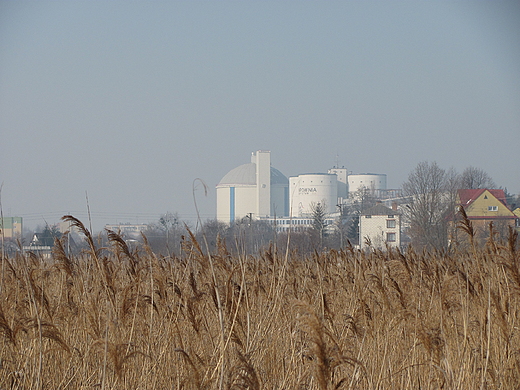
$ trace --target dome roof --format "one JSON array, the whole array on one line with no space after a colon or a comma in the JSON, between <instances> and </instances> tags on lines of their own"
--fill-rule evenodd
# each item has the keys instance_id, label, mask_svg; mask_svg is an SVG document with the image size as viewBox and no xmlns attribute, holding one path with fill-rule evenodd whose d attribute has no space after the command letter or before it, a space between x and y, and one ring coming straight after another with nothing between
<instances>
[{"instance_id":1,"label":"dome roof","mask_svg":"<svg viewBox=\"0 0 520 390\"><path fill-rule=\"evenodd\" d=\"M239 166L233 169L226 174L221 180L218 185L256 185L256 163L248 163ZM284 184L288 185L288 178L275 168L271 167L271 185L280 184Z\"/></svg>"},{"instance_id":2,"label":"dome roof","mask_svg":"<svg viewBox=\"0 0 520 390\"><path fill-rule=\"evenodd\" d=\"M256 163L248 163L239 166L235 168L230 171L223 177L219 183L219 185L228 185L232 184L234 185L238 184L245 185L256 185Z\"/></svg>"}]
</instances>

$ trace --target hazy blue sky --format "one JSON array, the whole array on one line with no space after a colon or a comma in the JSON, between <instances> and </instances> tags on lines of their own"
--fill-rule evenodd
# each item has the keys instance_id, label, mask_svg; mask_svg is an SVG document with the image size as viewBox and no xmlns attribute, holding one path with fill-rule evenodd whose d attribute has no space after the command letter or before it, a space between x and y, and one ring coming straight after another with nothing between
<instances>
[{"instance_id":1,"label":"hazy blue sky","mask_svg":"<svg viewBox=\"0 0 520 390\"><path fill-rule=\"evenodd\" d=\"M338 162L354 172L387 173L389 188L399 188L410 172L422 160L436 161L441 167L462 170L469 165L485 169L501 187L520 193L520 3L516 1L220 1L150 2L128 1L0 1L0 179L3 216L23 216L26 226L55 222L67 212L86 220L86 191L95 230L110 222L151 222L169 210L188 220L196 218L191 191L195 177L206 182L210 190L206 199L199 184L196 192L203 219L215 217L215 186L230 169L250 161L251 152L260 149L271 150L272 164L286 175L325 171Z\"/></svg>"}]
</instances>

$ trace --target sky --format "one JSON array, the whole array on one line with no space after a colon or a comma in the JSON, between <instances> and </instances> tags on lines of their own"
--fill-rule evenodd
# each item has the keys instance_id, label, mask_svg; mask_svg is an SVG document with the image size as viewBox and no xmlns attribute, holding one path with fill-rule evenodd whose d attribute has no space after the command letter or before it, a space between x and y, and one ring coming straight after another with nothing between
<instances>
[{"instance_id":1,"label":"sky","mask_svg":"<svg viewBox=\"0 0 520 390\"><path fill-rule=\"evenodd\" d=\"M228 171L249 161L253 150L271 150L271 164L287 176L325 171L337 164L355 173L387 173L388 188L399 188L419 162L428 161L460 172L469 166L481 168L510 193L520 194L520 3L516 1L12 1L0 0L0 159L1 209L4 216L22 216L26 229L56 223L64 214L71 214L92 225L94 231L101 230L106 223L145 223L157 221L166 212L178 213L181 220L196 221L198 208L201 221L216 218L216 185Z\"/></svg>"}]
</instances>

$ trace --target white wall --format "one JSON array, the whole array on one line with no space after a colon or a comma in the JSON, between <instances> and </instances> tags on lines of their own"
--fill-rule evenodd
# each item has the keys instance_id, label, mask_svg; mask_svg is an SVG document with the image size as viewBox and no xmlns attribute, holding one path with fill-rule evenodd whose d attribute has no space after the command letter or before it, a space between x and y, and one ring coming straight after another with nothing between
<instances>
[{"instance_id":1,"label":"white wall","mask_svg":"<svg viewBox=\"0 0 520 390\"><path fill-rule=\"evenodd\" d=\"M251 213L252 213L254 218L256 217L255 212L256 212L255 208L256 204L257 192L255 186L241 187L235 187L235 220L239 220Z\"/></svg>"},{"instance_id":2,"label":"white wall","mask_svg":"<svg viewBox=\"0 0 520 390\"><path fill-rule=\"evenodd\" d=\"M271 177L270 151L258 151L252 155L252 160L256 165L256 208L249 212L253 212L255 218L269 216L271 211L271 183L270 185Z\"/></svg>"},{"instance_id":3,"label":"white wall","mask_svg":"<svg viewBox=\"0 0 520 390\"><path fill-rule=\"evenodd\" d=\"M343 198L347 198L348 196L348 172L346 168L332 168L328 170L329 175L330 174L336 174L337 178L338 192L337 196Z\"/></svg>"},{"instance_id":4,"label":"white wall","mask_svg":"<svg viewBox=\"0 0 520 390\"><path fill-rule=\"evenodd\" d=\"M359 228L360 230L360 248L366 248L366 237L369 237L371 241L372 247L382 249L386 248L387 240L387 233L395 233L396 242L388 242L389 247L396 247L400 246L401 239L400 232L400 215L397 214L390 218L388 215L361 215ZM395 220L395 227L391 228L387 227L387 220Z\"/></svg>"},{"instance_id":5,"label":"white wall","mask_svg":"<svg viewBox=\"0 0 520 390\"><path fill-rule=\"evenodd\" d=\"M216 219L223 222L228 223L230 222L230 187L216 187L217 203L217 208Z\"/></svg>"},{"instance_id":6,"label":"white wall","mask_svg":"<svg viewBox=\"0 0 520 390\"><path fill-rule=\"evenodd\" d=\"M370 190L387 190L387 179L386 174L352 174L348 176L348 184L349 192L354 192L358 191L362 186Z\"/></svg>"},{"instance_id":7,"label":"white wall","mask_svg":"<svg viewBox=\"0 0 520 390\"><path fill-rule=\"evenodd\" d=\"M312 205L325 202L327 209L326 213L334 213L336 209L338 197L337 196L337 176L334 174L304 174L302 175L290 177L289 182L289 201L293 216L302 216L312 214Z\"/></svg>"}]
</instances>

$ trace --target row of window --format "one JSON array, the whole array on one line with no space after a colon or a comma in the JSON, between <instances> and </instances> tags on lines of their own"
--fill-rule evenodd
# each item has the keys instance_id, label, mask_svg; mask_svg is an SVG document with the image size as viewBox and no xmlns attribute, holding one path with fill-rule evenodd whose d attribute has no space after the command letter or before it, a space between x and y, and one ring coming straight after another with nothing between
<instances>
[{"instance_id":1,"label":"row of window","mask_svg":"<svg viewBox=\"0 0 520 390\"><path fill-rule=\"evenodd\" d=\"M386 227L389 228L396 228L396 220L394 219L389 219L387 220L386 221ZM369 215L368 215L364 217L371 218L371 216ZM394 217L389 215L389 216L387 217L392 218Z\"/></svg>"},{"instance_id":2,"label":"row of window","mask_svg":"<svg viewBox=\"0 0 520 390\"><path fill-rule=\"evenodd\" d=\"M282 219L275 220L271 220L268 222L274 225L275 223L279 225L311 225L313 224L313 220L309 219L299 220L300 219L287 220L283 219ZM335 221L332 219L328 219L324 221L327 226L331 224Z\"/></svg>"}]
</instances>

